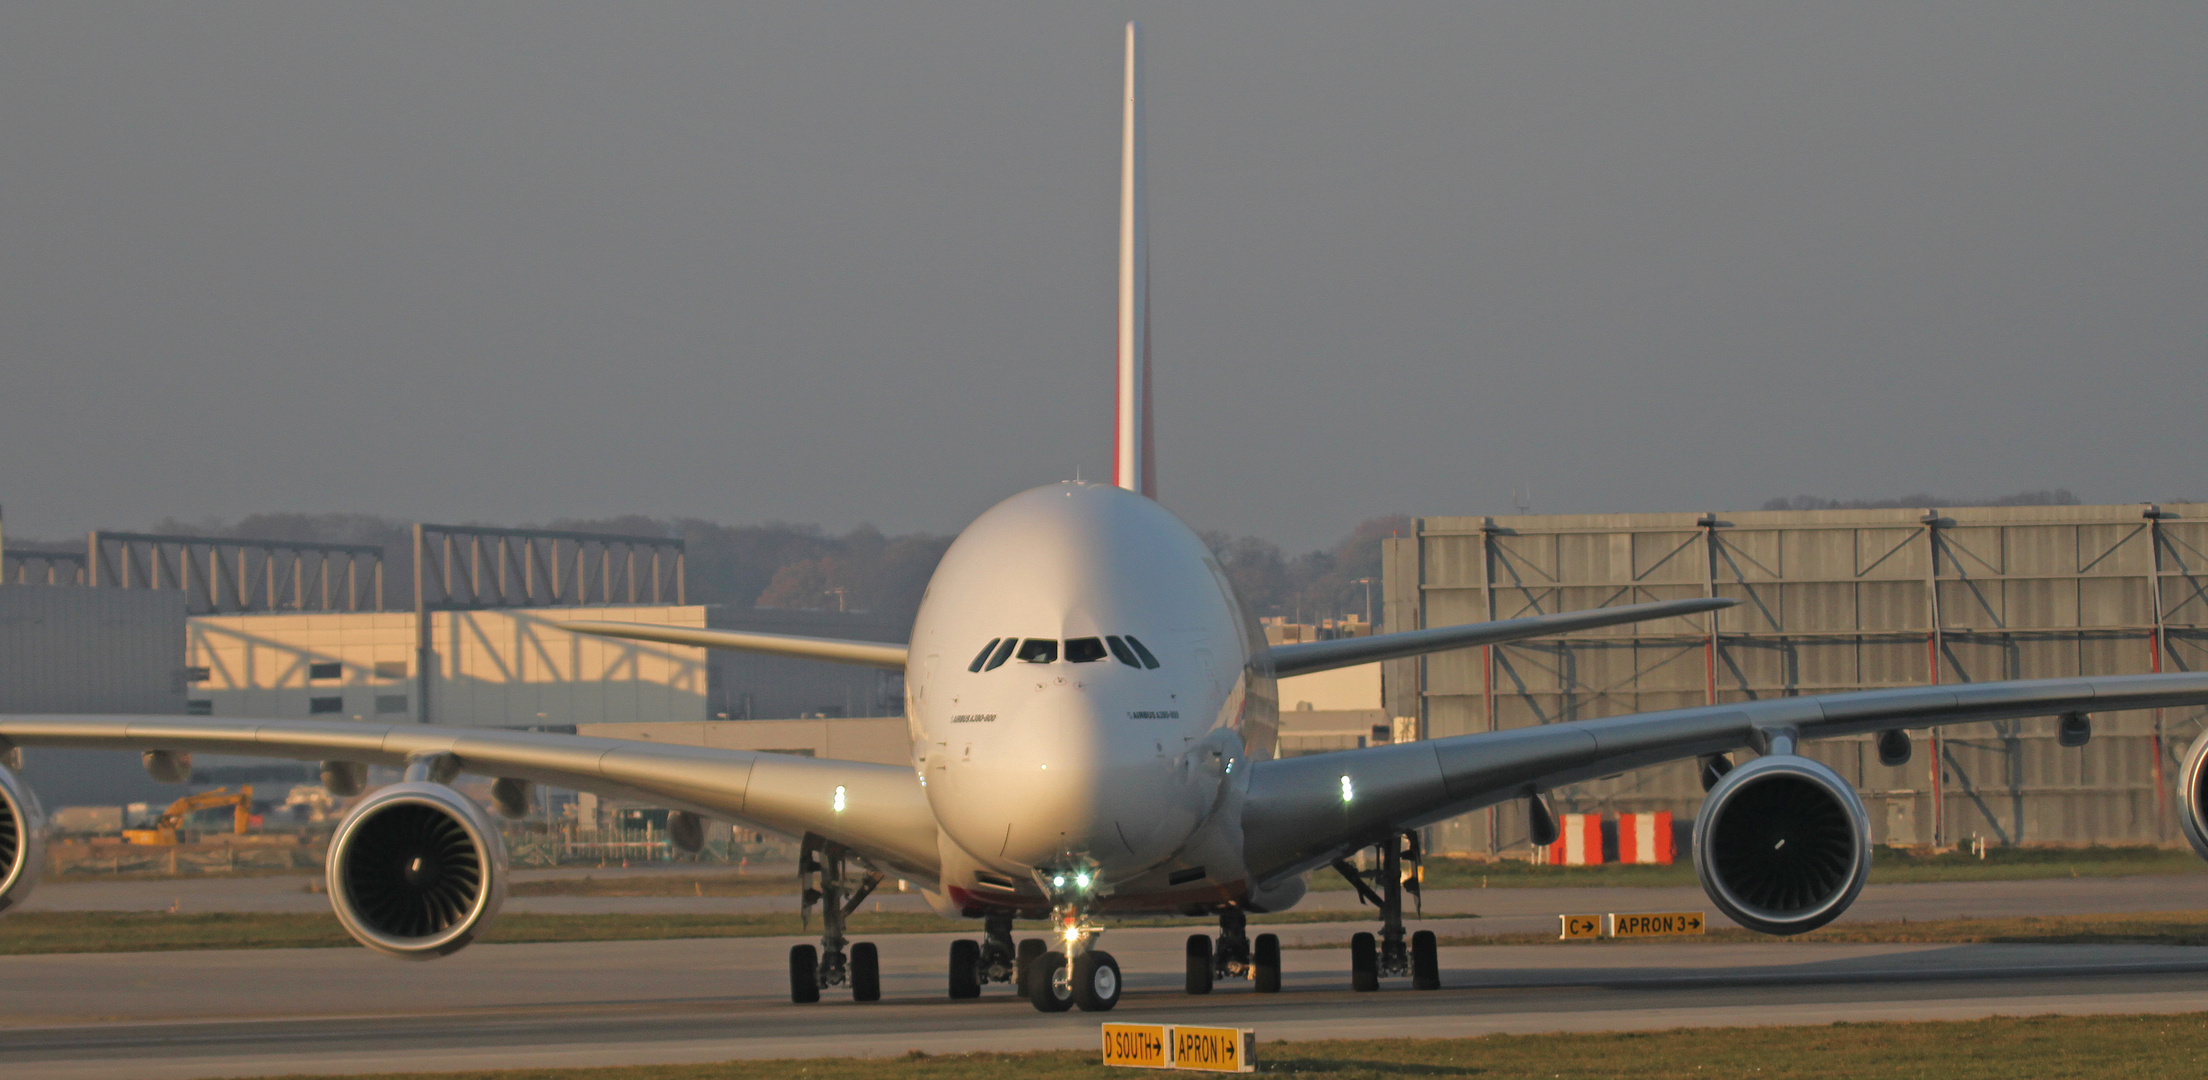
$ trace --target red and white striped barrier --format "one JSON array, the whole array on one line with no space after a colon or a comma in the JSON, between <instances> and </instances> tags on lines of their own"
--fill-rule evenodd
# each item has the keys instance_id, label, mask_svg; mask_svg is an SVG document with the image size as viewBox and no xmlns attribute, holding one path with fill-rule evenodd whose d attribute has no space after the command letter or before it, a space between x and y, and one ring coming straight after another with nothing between
<instances>
[{"instance_id":1,"label":"red and white striped barrier","mask_svg":"<svg viewBox=\"0 0 2208 1080\"><path fill-rule=\"evenodd\" d=\"M1548 862L1552 865L1598 865L1604 862L1600 815L1568 813L1561 815L1561 835L1557 842L1550 846Z\"/></svg>"},{"instance_id":2,"label":"red and white striped barrier","mask_svg":"<svg viewBox=\"0 0 2208 1080\"><path fill-rule=\"evenodd\" d=\"M1618 850L1620 863L1670 865L1674 860L1674 837L1671 814L1668 810L1649 813L1621 814L1618 819Z\"/></svg>"}]
</instances>

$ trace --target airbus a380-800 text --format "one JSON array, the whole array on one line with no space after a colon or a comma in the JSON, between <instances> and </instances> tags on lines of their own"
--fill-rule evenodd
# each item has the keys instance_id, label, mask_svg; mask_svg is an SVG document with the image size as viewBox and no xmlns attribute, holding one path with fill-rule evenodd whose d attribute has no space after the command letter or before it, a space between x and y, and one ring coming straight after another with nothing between
<instances>
[{"instance_id":1,"label":"airbus a380-800 text","mask_svg":"<svg viewBox=\"0 0 2208 1080\"><path fill-rule=\"evenodd\" d=\"M1247 915L1292 908L1312 871L1334 866L1378 907L1379 932L1352 939L1351 984L1364 991L1395 975L1424 990L1441 985L1432 934L1404 934L1402 904L1419 828L1502 801L1526 800L1534 843L1553 842L1557 828L1542 794L1552 787L1695 757L1709 791L1693 825L1692 860L1713 905L1738 923L1771 934L1801 933L1835 919L1860 892L1870 865L1870 830L1858 795L1837 773L1798 752L1804 740L1874 732L1889 764L1908 757L1908 728L2032 716L2060 716L2067 745L2087 737L2090 712L2208 704L2208 674L2139 675L1919 687L1730 703L1276 759L1277 678L1641 620L1711 617L1734 601L1712 596L1271 647L1202 540L1154 499L1139 34L1130 24L1126 44L1114 483L1062 483L1014 494L963 530L933 575L906 646L605 622L564 623L580 633L873 665L904 673L912 759L897 766L524 731L208 717L0 716L0 754L22 747L139 748L156 777L185 780L192 751L318 760L333 793L360 796L332 834L327 891L345 929L366 946L408 959L446 956L473 941L496 915L505 889L503 842L485 809L449 785L461 773L493 778L494 809L517 817L530 805L532 783L590 791L668 806L676 842L694 845L710 817L801 835L807 903L822 904L823 938L791 949L791 997L805 1003L836 987L867 1001L880 996L876 947L847 941L845 918L886 874L919 882L937 911L978 921L979 936L951 945L946 990L957 999L1008 983L1043 1011L1110 1009L1120 997L1120 968L1097 939L1113 915L1216 915L1219 932L1190 938L1185 989L1204 994L1220 979L1246 979L1259 994L1281 989L1278 939L1245 933ZM44 828L37 802L13 770L0 767L0 910L18 903L35 879ZM2185 834L2208 857L2202 740L2188 752L2179 789ZM1014 942L1014 917L1050 919L1051 938ZM363 793L368 765L403 768L403 781ZM1359 871L1348 857L1377 847L1379 870Z\"/></svg>"}]
</instances>

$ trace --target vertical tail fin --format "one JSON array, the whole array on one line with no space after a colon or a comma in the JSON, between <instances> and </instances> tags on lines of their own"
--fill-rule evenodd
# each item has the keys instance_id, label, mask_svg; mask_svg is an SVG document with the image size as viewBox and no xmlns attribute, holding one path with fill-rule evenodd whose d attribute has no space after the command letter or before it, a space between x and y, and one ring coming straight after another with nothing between
<instances>
[{"instance_id":1,"label":"vertical tail fin","mask_svg":"<svg viewBox=\"0 0 2208 1080\"><path fill-rule=\"evenodd\" d=\"M1147 212L1144 185L1143 113L1139 24L1130 22L1127 27L1124 104L1119 283L1118 367L1114 443L1114 485L1156 498L1156 480L1152 416L1150 335L1148 315Z\"/></svg>"}]
</instances>

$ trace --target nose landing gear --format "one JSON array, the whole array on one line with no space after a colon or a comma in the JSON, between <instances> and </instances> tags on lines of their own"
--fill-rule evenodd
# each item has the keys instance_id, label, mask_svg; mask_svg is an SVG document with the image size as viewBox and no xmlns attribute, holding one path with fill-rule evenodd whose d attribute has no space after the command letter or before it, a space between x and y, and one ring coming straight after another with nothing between
<instances>
[{"instance_id":1,"label":"nose landing gear","mask_svg":"<svg viewBox=\"0 0 2208 1080\"><path fill-rule=\"evenodd\" d=\"M1438 948L1433 932L1422 930L1410 935L1407 949L1402 912L1402 896L1407 890L1423 912L1418 870L1422 857L1416 833L1402 833L1379 845L1381 866L1375 871L1361 871L1344 858L1331 864L1358 892L1362 901L1378 907L1383 927L1377 941L1372 933L1357 933L1351 940L1352 989L1359 992L1377 991L1381 977L1411 976L1414 990L1439 989Z\"/></svg>"},{"instance_id":2,"label":"nose landing gear","mask_svg":"<svg viewBox=\"0 0 2208 1080\"><path fill-rule=\"evenodd\" d=\"M847 919L886 876L863 857L817 835L806 834L800 852L801 920L809 921L810 909L817 903L822 907L823 929L820 947L802 943L792 947L789 960L792 1001L799 1003L816 1003L824 989L849 985L855 1001L868 1002L880 999L878 948L870 942L848 943L846 935ZM865 877L853 885L850 880L852 862L865 869Z\"/></svg>"},{"instance_id":3,"label":"nose landing gear","mask_svg":"<svg viewBox=\"0 0 2208 1080\"><path fill-rule=\"evenodd\" d=\"M1120 968L1109 953L1093 948L1103 929L1088 920L1081 904L1062 900L1053 907L1054 934L1064 951L1046 952L1025 966L1024 990L1038 1011L1059 1013L1077 1005L1083 1011L1108 1011L1118 1004L1122 983Z\"/></svg>"}]
</instances>

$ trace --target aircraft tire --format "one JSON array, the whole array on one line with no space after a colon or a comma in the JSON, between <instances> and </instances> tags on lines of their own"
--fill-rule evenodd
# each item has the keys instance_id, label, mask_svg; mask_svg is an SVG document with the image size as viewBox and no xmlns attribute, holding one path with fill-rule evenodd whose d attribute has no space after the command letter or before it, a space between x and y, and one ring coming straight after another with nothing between
<instances>
[{"instance_id":1,"label":"aircraft tire","mask_svg":"<svg viewBox=\"0 0 2208 1080\"><path fill-rule=\"evenodd\" d=\"M1111 1010L1119 1001L1122 985L1121 971L1114 958L1108 952L1092 950L1080 956L1076 962L1073 977L1074 1001L1082 1011L1098 1012Z\"/></svg>"},{"instance_id":2,"label":"aircraft tire","mask_svg":"<svg viewBox=\"0 0 2208 1080\"><path fill-rule=\"evenodd\" d=\"M981 993L979 970L981 951L978 943L970 939L958 939L950 943L948 970L948 993L950 998L957 1000L978 998Z\"/></svg>"},{"instance_id":3,"label":"aircraft tire","mask_svg":"<svg viewBox=\"0 0 2208 1080\"><path fill-rule=\"evenodd\" d=\"M1019 942L1016 953L1014 986L1017 993L1023 997L1031 996L1031 987L1029 983L1029 974L1034 966L1034 961L1044 955L1047 950L1046 944L1042 939L1030 938Z\"/></svg>"},{"instance_id":4,"label":"aircraft tire","mask_svg":"<svg viewBox=\"0 0 2208 1080\"><path fill-rule=\"evenodd\" d=\"M1067 961L1063 954L1053 951L1042 954L1030 963L1028 971L1029 999L1038 1011L1049 1013L1064 1012L1074 1004L1073 984L1066 974Z\"/></svg>"},{"instance_id":5,"label":"aircraft tire","mask_svg":"<svg viewBox=\"0 0 2208 1080\"><path fill-rule=\"evenodd\" d=\"M1254 991L1261 994L1276 994L1281 991L1282 977L1280 945L1277 935L1268 933L1255 936L1252 943L1252 967Z\"/></svg>"},{"instance_id":6,"label":"aircraft tire","mask_svg":"<svg viewBox=\"0 0 2208 1080\"><path fill-rule=\"evenodd\" d=\"M1360 932L1352 936L1350 947L1352 973L1352 990L1358 992L1373 992L1379 989L1377 945L1374 935L1368 932Z\"/></svg>"},{"instance_id":7,"label":"aircraft tire","mask_svg":"<svg viewBox=\"0 0 2208 1080\"><path fill-rule=\"evenodd\" d=\"M818 1002L820 998L820 989L818 981L818 956L816 947L809 944L792 945L789 956L790 985L791 999L794 1003L805 1004Z\"/></svg>"},{"instance_id":8,"label":"aircraft tire","mask_svg":"<svg viewBox=\"0 0 2208 1080\"><path fill-rule=\"evenodd\" d=\"M1191 995L1205 995L1213 989L1213 966L1212 941L1209 935L1190 935L1186 943L1186 992Z\"/></svg>"},{"instance_id":9,"label":"aircraft tire","mask_svg":"<svg viewBox=\"0 0 2208 1080\"><path fill-rule=\"evenodd\" d=\"M870 942L861 942L851 945L849 960L849 976L855 1001L866 1002L878 1001L881 995L880 984L878 950L875 944Z\"/></svg>"},{"instance_id":10,"label":"aircraft tire","mask_svg":"<svg viewBox=\"0 0 2208 1080\"><path fill-rule=\"evenodd\" d=\"M1437 939L1432 931L1422 930L1414 933L1411 940L1411 952L1413 988L1417 990L1436 990L1440 988Z\"/></svg>"}]
</instances>

